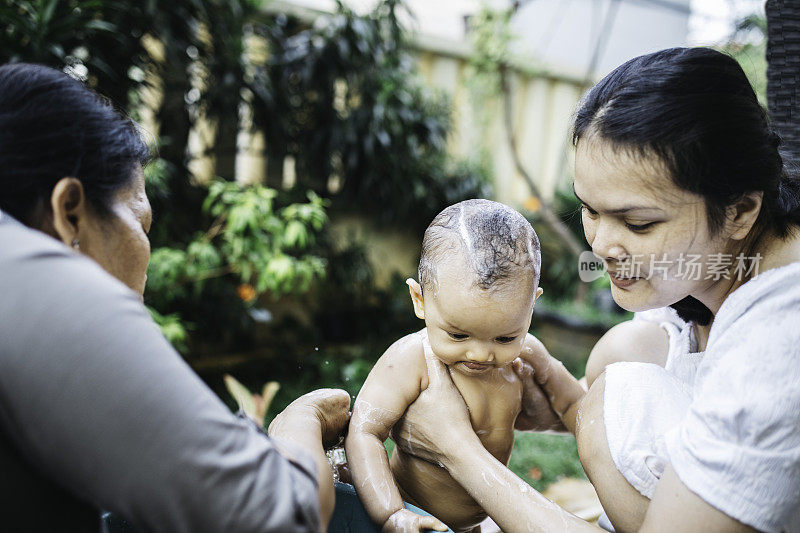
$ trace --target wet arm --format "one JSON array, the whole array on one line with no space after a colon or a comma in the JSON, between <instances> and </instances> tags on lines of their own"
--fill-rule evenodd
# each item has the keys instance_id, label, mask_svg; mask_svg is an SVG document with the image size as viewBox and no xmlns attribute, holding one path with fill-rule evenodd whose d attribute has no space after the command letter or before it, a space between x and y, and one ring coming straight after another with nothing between
<instances>
[{"instance_id":1,"label":"wet arm","mask_svg":"<svg viewBox=\"0 0 800 533\"><path fill-rule=\"evenodd\" d=\"M486 511L503 531L510 532L597 532L598 528L567 512L532 488L485 450L476 436L475 438L463 443L452 453L448 454L444 463L448 471Z\"/></svg>"},{"instance_id":2,"label":"wet arm","mask_svg":"<svg viewBox=\"0 0 800 533\"><path fill-rule=\"evenodd\" d=\"M346 451L354 486L370 517L378 524L384 524L391 515L403 508L403 501L392 475L384 443L391 429L419 393L421 376L424 366L412 362L421 358L418 354L414 357L413 350L421 351L421 345L409 336L393 344L375 365L361 390L355 403L346 442Z\"/></svg>"},{"instance_id":3,"label":"wet arm","mask_svg":"<svg viewBox=\"0 0 800 533\"><path fill-rule=\"evenodd\" d=\"M586 389L564 366L561 362L550 355L540 341L530 335L519 357L533 368L533 378L548 398L551 407L561 419L564 425L571 433L575 434L577 413L581 402L586 393Z\"/></svg>"},{"instance_id":4,"label":"wet arm","mask_svg":"<svg viewBox=\"0 0 800 533\"><path fill-rule=\"evenodd\" d=\"M307 452L316 465L318 495L323 531L333 512L335 499L332 474L323 445L332 445L338 438L347 423L350 401L350 395L343 390L321 389L301 396L275 417L269 428L269 435L276 439L275 444L281 454L291 459L296 458L291 449L284 449L284 441Z\"/></svg>"},{"instance_id":5,"label":"wet arm","mask_svg":"<svg viewBox=\"0 0 800 533\"><path fill-rule=\"evenodd\" d=\"M529 486L483 449L477 438L456 445L457 450L447 456L444 463L449 472L491 516L502 530L510 533L521 532L599 532L599 528L568 513ZM702 524L704 531L724 533L742 533L754 530L715 509L689 490L680 480L672 469L668 468L659 484L641 528L636 530L646 533L666 531L685 532L697 531L698 524Z\"/></svg>"}]
</instances>

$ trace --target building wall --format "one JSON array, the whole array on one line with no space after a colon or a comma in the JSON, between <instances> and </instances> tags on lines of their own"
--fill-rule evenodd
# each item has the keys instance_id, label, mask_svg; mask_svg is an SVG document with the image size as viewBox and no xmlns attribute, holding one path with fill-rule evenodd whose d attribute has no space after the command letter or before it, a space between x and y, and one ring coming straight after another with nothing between
<instances>
[{"instance_id":1,"label":"building wall","mask_svg":"<svg viewBox=\"0 0 800 533\"><path fill-rule=\"evenodd\" d=\"M465 48L459 51L447 50L430 39L418 43L419 70L424 80L433 87L444 91L451 97L453 106L453 129L449 143L451 153L464 157L475 156L482 153L489 157L494 180L496 200L518 207L523 206L532 193L514 163L507 136L503 100L499 95L487 101L476 102L470 90L468 67L469 50ZM512 124L522 164L547 201L558 187L569 186L571 171L571 149L569 135L571 119L582 92L582 85L577 79L546 73L536 76L523 75L518 70L512 77Z\"/></svg>"},{"instance_id":2,"label":"building wall","mask_svg":"<svg viewBox=\"0 0 800 533\"><path fill-rule=\"evenodd\" d=\"M686 45L690 13L690 0L653 1L649 0L537 0L523 3L512 22L512 28L519 37L518 52L540 59L544 66L554 66L581 77L591 76L598 79L624 62L636 56L666 48ZM590 71L592 58L597 52L594 68Z\"/></svg>"}]
</instances>

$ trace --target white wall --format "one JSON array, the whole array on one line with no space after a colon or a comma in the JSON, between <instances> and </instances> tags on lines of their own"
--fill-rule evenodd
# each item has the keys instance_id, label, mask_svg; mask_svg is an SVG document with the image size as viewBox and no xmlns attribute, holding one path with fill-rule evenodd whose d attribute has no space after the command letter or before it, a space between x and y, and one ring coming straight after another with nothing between
<instances>
[{"instance_id":1,"label":"white wall","mask_svg":"<svg viewBox=\"0 0 800 533\"><path fill-rule=\"evenodd\" d=\"M534 0L523 4L512 23L512 28L520 38L520 51L542 61L545 65L583 77L587 75L590 62L599 44L601 52L592 77L600 77L627 60L639 55L665 48L686 45L690 10L690 0L668 0L661 2L651 2L644 0Z\"/></svg>"}]
</instances>

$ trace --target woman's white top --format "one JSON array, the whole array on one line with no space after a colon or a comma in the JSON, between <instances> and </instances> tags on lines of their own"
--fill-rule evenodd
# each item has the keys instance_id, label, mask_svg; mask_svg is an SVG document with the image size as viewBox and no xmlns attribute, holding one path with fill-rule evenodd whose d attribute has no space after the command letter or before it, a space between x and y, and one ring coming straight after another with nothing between
<instances>
[{"instance_id":1,"label":"woman's white top","mask_svg":"<svg viewBox=\"0 0 800 533\"><path fill-rule=\"evenodd\" d=\"M695 494L730 517L763 531L800 531L800 262L761 273L728 296L714 319L705 352L698 352L692 325L682 321L670 307L637 313L634 319L657 322L669 335L669 352L665 368L654 364L625 362L611 365L606 370L604 418L610 451L617 468L638 491L650 499L667 464L671 465L682 482Z\"/></svg>"}]
</instances>

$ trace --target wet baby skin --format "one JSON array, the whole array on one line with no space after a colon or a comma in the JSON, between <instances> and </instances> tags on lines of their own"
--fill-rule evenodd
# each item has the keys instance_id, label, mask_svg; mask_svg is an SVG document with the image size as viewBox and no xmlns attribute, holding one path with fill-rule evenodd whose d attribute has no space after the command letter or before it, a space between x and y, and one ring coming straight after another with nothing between
<instances>
[{"instance_id":1,"label":"wet baby skin","mask_svg":"<svg viewBox=\"0 0 800 533\"><path fill-rule=\"evenodd\" d=\"M407 408L428 385L425 357L426 350L444 363L469 409L473 428L486 449L503 464L507 464L513 447L515 421L521 409L522 385L511 364L524 347L539 343L528 333L534 301L541 292L527 276L505 281L502 287L483 289L477 287L454 258L438 268L439 278L436 289L427 291L424 300L418 283L409 280L416 315L426 321L426 328L397 340L377 362L355 402L346 445L347 454L354 485L371 518L386 531L420 531L427 528L444 530L444 524L456 531L472 531L486 516L485 512L441 466L427 462L402 451L398 445L389 461L383 443ZM403 501L413 504L432 514L441 521L422 517L404 509Z\"/></svg>"}]
</instances>

